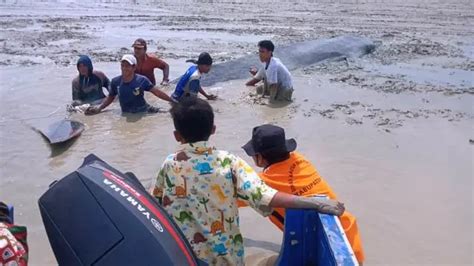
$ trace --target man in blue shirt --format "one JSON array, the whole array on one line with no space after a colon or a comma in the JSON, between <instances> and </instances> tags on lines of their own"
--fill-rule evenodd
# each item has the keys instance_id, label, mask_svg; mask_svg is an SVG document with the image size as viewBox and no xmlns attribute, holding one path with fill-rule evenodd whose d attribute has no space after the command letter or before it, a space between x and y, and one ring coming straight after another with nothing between
<instances>
[{"instance_id":1,"label":"man in blue shirt","mask_svg":"<svg viewBox=\"0 0 474 266\"><path fill-rule=\"evenodd\" d=\"M109 95L105 99L99 107L92 107L87 110L85 114L97 114L113 102L116 96L118 96L122 112L127 113L150 112L158 112L159 109L151 106L144 100L144 92L149 91L159 98L169 102L174 102L170 97L155 86L144 76L135 73L136 64L137 64L136 58L132 55L124 55L121 60L121 69L122 75L113 78L111 82Z\"/></svg>"},{"instance_id":2,"label":"man in blue shirt","mask_svg":"<svg viewBox=\"0 0 474 266\"><path fill-rule=\"evenodd\" d=\"M191 96L196 98L199 92L200 93L209 100L214 100L218 97L211 94L207 94L202 88L200 84L200 79L202 74L209 72L212 66L213 61L211 56L206 52L202 52L199 56L198 60L187 60L187 62L191 62L197 64L188 68L186 72L180 79L178 83L174 92L172 93L171 98L176 101L180 101L185 97Z\"/></svg>"}]
</instances>

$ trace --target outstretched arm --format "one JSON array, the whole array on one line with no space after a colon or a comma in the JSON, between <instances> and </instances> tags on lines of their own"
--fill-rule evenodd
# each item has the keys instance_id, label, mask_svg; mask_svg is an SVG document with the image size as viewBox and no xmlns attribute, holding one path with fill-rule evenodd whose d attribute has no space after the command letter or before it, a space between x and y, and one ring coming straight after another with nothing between
<instances>
[{"instance_id":1,"label":"outstretched arm","mask_svg":"<svg viewBox=\"0 0 474 266\"><path fill-rule=\"evenodd\" d=\"M162 85L167 85L169 81L169 65L165 61L158 58L154 56L153 56L149 59L154 63L153 67L161 69L163 73L163 78L161 84Z\"/></svg>"},{"instance_id":2,"label":"outstretched arm","mask_svg":"<svg viewBox=\"0 0 474 266\"><path fill-rule=\"evenodd\" d=\"M174 102L166 93L161 90L156 86L151 89L150 90L151 94L152 93L159 98L166 101L170 102Z\"/></svg>"},{"instance_id":3,"label":"outstretched arm","mask_svg":"<svg viewBox=\"0 0 474 266\"><path fill-rule=\"evenodd\" d=\"M264 72L263 69L260 69L260 70L255 67L251 67L249 71L253 78L246 83L246 86L253 86L257 83L263 79Z\"/></svg>"},{"instance_id":4,"label":"outstretched arm","mask_svg":"<svg viewBox=\"0 0 474 266\"><path fill-rule=\"evenodd\" d=\"M212 94L208 94L201 88L203 87L199 87L199 91L198 89L199 93L200 93L209 100L214 100L218 97L217 96Z\"/></svg>"},{"instance_id":5,"label":"outstretched arm","mask_svg":"<svg viewBox=\"0 0 474 266\"><path fill-rule=\"evenodd\" d=\"M236 158L232 165L233 172L237 178L237 196L251 206L251 207L265 215L274 207L287 208L314 209L319 212L334 215L341 215L344 211L344 205L337 201L312 197L301 197L289 194L283 192L279 192L265 184L248 164L240 158Z\"/></svg>"},{"instance_id":6,"label":"outstretched arm","mask_svg":"<svg viewBox=\"0 0 474 266\"><path fill-rule=\"evenodd\" d=\"M277 192L274 196L270 202L269 206L272 207L288 208L309 209L314 209L321 213L331 214L339 216L342 215L345 209L344 204L337 201L328 199L313 197L302 197L289 194L281 192Z\"/></svg>"},{"instance_id":7,"label":"outstretched arm","mask_svg":"<svg viewBox=\"0 0 474 266\"><path fill-rule=\"evenodd\" d=\"M115 95L111 95L109 94L102 102L100 105L101 106L92 106L88 108L85 112L86 115L92 115L97 114L99 113L113 102L115 98Z\"/></svg>"},{"instance_id":8,"label":"outstretched arm","mask_svg":"<svg viewBox=\"0 0 474 266\"><path fill-rule=\"evenodd\" d=\"M115 96L110 95L106 97L99 107L100 111L104 109L108 106L114 101L115 97Z\"/></svg>"},{"instance_id":9,"label":"outstretched arm","mask_svg":"<svg viewBox=\"0 0 474 266\"><path fill-rule=\"evenodd\" d=\"M162 70L163 72L163 78L161 84L162 85L167 85L169 81L169 65L165 62L164 61L164 66Z\"/></svg>"},{"instance_id":10,"label":"outstretched arm","mask_svg":"<svg viewBox=\"0 0 474 266\"><path fill-rule=\"evenodd\" d=\"M260 81L260 80L256 78L252 78L252 79L248 81L245 85L248 86L253 86Z\"/></svg>"}]
</instances>

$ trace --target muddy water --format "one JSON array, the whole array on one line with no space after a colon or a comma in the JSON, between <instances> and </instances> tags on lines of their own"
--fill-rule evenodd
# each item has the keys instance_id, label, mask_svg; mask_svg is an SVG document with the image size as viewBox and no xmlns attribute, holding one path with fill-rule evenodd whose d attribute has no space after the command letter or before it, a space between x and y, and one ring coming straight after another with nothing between
<instances>
[{"instance_id":1,"label":"muddy water","mask_svg":"<svg viewBox=\"0 0 474 266\"><path fill-rule=\"evenodd\" d=\"M363 103L368 101L383 106L387 97L370 91L346 90L325 84L323 80L309 78L296 74L296 102L285 109L251 104L241 98L244 90L241 80L218 85L209 91L219 94L222 99L215 102L217 133L211 140L218 146L229 150L247 159L239 147L249 138L252 127L265 122L273 122L285 127L288 135L297 139L300 151L313 161L351 211L358 215L369 262L376 264L383 262L405 263L462 263L469 260L471 240L466 231L472 230L472 208L465 204L472 199L472 147L468 143L473 123L462 121L454 123L438 118L422 118L407 122L393 133L388 133L369 123L350 126L342 119L326 119L319 115L304 115L316 103L328 107L333 103L349 99ZM74 114L73 118L86 124L87 130L66 150L58 154L53 153L41 136L28 127L37 123L46 123L65 116L64 108L47 118L16 121L11 120L47 114L66 104L70 92L57 84L68 84L74 68L40 67L3 69L6 76L17 76L26 71L31 74L20 82L16 79L8 80L2 90L1 118L5 120L1 125L1 188L2 200L14 203L17 209L17 222L29 226L32 265L47 265L54 262L48 247L36 204L38 198L52 181L65 175L79 166L83 157L93 152L121 170L135 172L146 186L157 172L164 157L177 147L172 135L172 124L167 114L139 117L121 117L117 102L107 112L91 117ZM242 226L252 253L261 249L277 250L281 234L250 209L242 212ZM115 64L98 64L99 68L114 74ZM445 106L460 106L454 101L444 101ZM164 103L149 97L150 102L166 107ZM59 71L62 75L45 78L50 73ZM443 254L438 254L440 247L438 243L445 243ZM29 104L21 103L22 99L31 99ZM257 221L260 229L255 231Z\"/></svg>"},{"instance_id":2,"label":"muddy water","mask_svg":"<svg viewBox=\"0 0 474 266\"><path fill-rule=\"evenodd\" d=\"M356 6L350 3L319 5L288 5L276 3L279 13L259 21L259 11L269 9L265 5L218 3L212 5L197 2L187 11L175 3L160 3L160 8L152 7L156 15L137 19L141 9L128 5L103 5L92 10L90 4L43 4L36 6L1 6L3 29L0 36L0 160L0 199L15 204L17 222L28 226L32 265L54 265L55 261L48 244L37 206L37 200L51 182L76 169L87 154L94 153L122 171L133 171L146 186L156 174L165 156L176 148L171 120L167 114L121 117L118 103L112 104L106 112L92 117L74 114L70 117L86 124L86 131L65 149L52 150L32 127L66 117L65 106L70 100L70 83L76 71L73 63L78 53L93 53L94 66L111 77L119 74L119 64L112 61L127 51L134 38L143 36L154 41L150 48L166 58L171 66L171 78L177 78L186 68L185 59L207 49L220 61L254 53L256 40L269 37L283 44L340 33L357 33L377 40L380 44L372 56L344 61L328 62L295 70L295 102L284 108L273 108L249 96L242 79L215 84L207 89L221 98L212 103L216 113L217 134L211 138L218 148L226 149L248 159L239 147L248 140L252 127L262 123L275 123L287 129L287 135L298 140L298 150L309 158L331 185L350 211L358 217L367 259L366 265L390 264L395 265L472 265L473 208L472 204L473 146L468 140L474 139L473 80L472 33L465 18L467 7L462 4L411 5L395 4L386 7L359 0ZM241 215L242 229L249 254L278 251L281 233L250 209L243 209ZM166 109L166 104L150 96L149 102ZM222 16L212 10L217 4ZM51 8L58 12L51 17Z\"/></svg>"}]
</instances>

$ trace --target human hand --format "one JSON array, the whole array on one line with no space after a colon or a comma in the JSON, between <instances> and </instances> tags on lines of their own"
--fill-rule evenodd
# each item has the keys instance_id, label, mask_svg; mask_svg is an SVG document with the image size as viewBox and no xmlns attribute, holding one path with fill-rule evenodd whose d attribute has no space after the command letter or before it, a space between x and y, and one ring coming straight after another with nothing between
<instances>
[{"instance_id":1,"label":"human hand","mask_svg":"<svg viewBox=\"0 0 474 266\"><path fill-rule=\"evenodd\" d=\"M257 74L258 70L255 66L252 66L249 70L250 74L253 76L255 76Z\"/></svg>"},{"instance_id":2,"label":"human hand","mask_svg":"<svg viewBox=\"0 0 474 266\"><path fill-rule=\"evenodd\" d=\"M100 106L92 106L88 108L84 111L85 116L86 115L93 115L97 114L101 112L101 110Z\"/></svg>"},{"instance_id":3,"label":"human hand","mask_svg":"<svg viewBox=\"0 0 474 266\"><path fill-rule=\"evenodd\" d=\"M206 98L209 100L216 100L217 98L217 96L212 94L208 95Z\"/></svg>"},{"instance_id":4,"label":"human hand","mask_svg":"<svg viewBox=\"0 0 474 266\"><path fill-rule=\"evenodd\" d=\"M168 86L169 84L169 80L167 79L163 79L163 81L159 84L163 86Z\"/></svg>"},{"instance_id":5,"label":"human hand","mask_svg":"<svg viewBox=\"0 0 474 266\"><path fill-rule=\"evenodd\" d=\"M76 106L82 105L82 101L78 100L73 100L75 101L72 101L70 105L73 107Z\"/></svg>"},{"instance_id":6,"label":"human hand","mask_svg":"<svg viewBox=\"0 0 474 266\"><path fill-rule=\"evenodd\" d=\"M344 204L338 201L329 199L314 197L310 198L307 198L312 201L315 206L315 208L318 212L326 214L334 215L339 216L343 214L345 210L345 208Z\"/></svg>"}]
</instances>

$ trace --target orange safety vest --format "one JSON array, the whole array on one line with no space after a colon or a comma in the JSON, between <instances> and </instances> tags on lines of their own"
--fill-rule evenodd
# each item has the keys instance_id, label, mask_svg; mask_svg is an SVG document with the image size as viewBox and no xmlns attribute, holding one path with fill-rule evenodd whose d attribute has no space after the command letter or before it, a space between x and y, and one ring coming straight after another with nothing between
<instances>
[{"instance_id":1,"label":"orange safety vest","mask_svg":"<svg viewBox=\"0 0 474 266\"><path fill-rule=\"evenodd\" d=\"M293 151L287 160L273 164L268 167L259 175L264 182L269 186L279 191L300 196L308 196L321 194L326 195L331 199L337 199L336 195L331 188L319 174L313 165L301 155ZM360 237L355 217L346 210L339 218L357 259L361 264L364 260L364 254ZM281 208L275 208L273 213L269 217L272 222L283 231L284 225L285 209ZM239 202L239 206L246 206L240 202Z\"/></svg>"}]
</instances>

